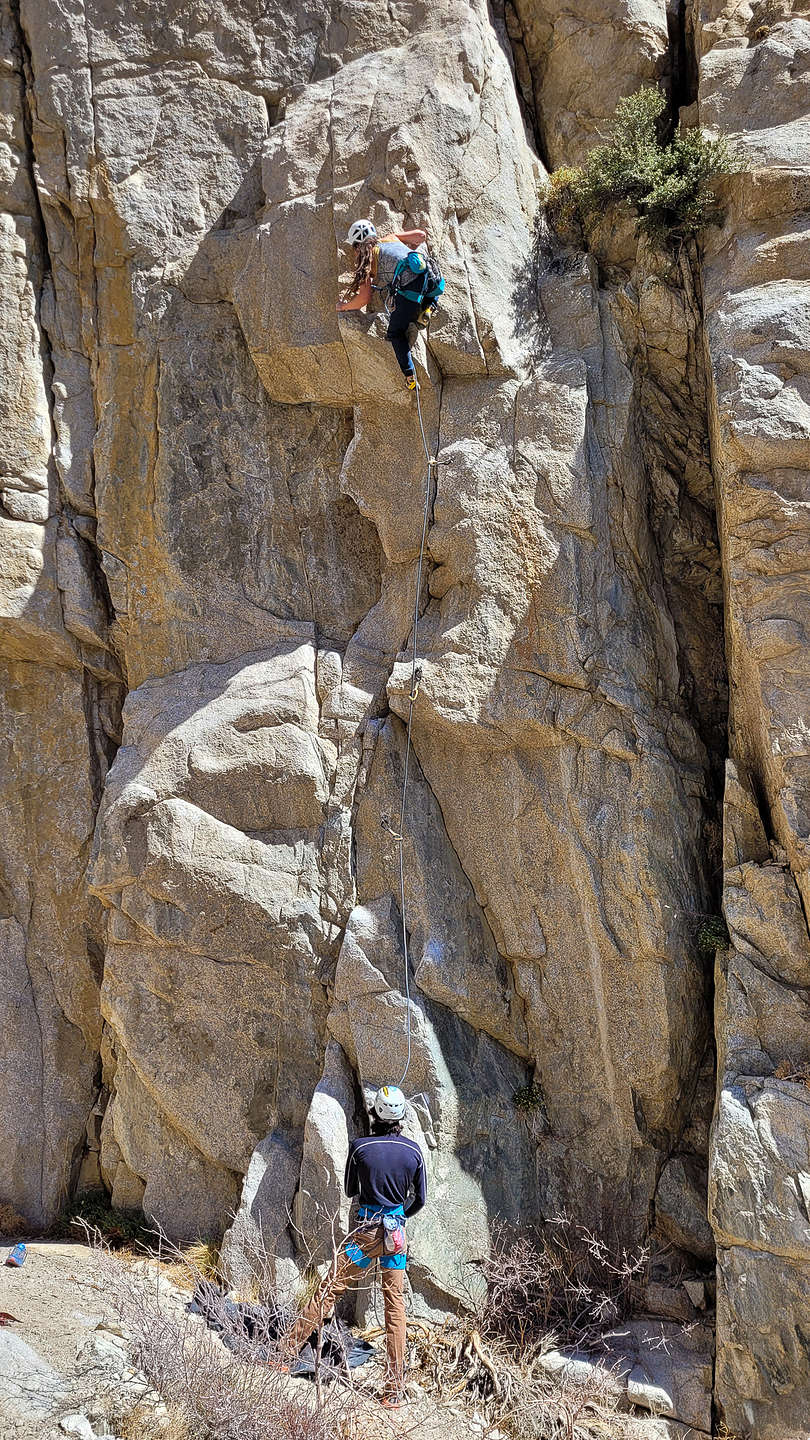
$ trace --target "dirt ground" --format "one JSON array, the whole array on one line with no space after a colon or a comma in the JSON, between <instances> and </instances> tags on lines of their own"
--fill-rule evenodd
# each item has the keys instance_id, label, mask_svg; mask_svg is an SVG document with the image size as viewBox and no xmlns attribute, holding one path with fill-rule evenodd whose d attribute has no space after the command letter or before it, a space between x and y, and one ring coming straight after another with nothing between
<instances>
[{"instance_id":1,"label":"dirt ground","mask_svg":"<svg viewBox=\"0 0 810 1440\"><path fill-rule=\"evenodd\" d=\"M0 1440L31 1440L50 1435L58 1419L76 1409L79 1401L76 1368L77 1352L110 1313L105 1301L102 1271L97 1257L88 1246L73 1243L40 1241L29 1244L24 1265L19 1269L0 1264L0 1310L12 1314L20 1323L0 1327ZM0 1258L4 1260L8 1248L0 1248Z\"/></svg>"},{"instance_id":2,"label":"dirt ground","mask_svg":"<svg viewBox=\"0 0 810 1440\"><path fill-rule=\"evenodd\" d=\"M29 1244L24 1266L16 1270L2 1264L8 1249L0 1246L0 1310L14 1315L20 1323L0 1327L0 1440L63 1440L66 1434L82 1435L81 1429L65 1429L70 1415L89 1417L94 1435L109 1434L104 1414L116 1411L110 1395L118 1372L133 1381L126 1348L109 1300L107 1262L85 1244L39 1241ZM358 1434L366 1440L483 1440L487 1432L469 1417L437 1406L426 1397L417 1397L399 1413L390 1416L381 1410L374 1397L378 1378L373 1367L365 1367L361 1387L369 1398L363 1403ZM290 1385L310 1388L308 1381L290 1380Z\"/></svg>"},{"instance_id":3,"label":"dirt ground","mask_svg":"<svg viewBox=\"0 0 810 1440\"><path fill-rule=\"evenodd\" d=\"M22 1321L13 1331L41 1353L58 1370L64 1374L71 1372L78 1343L110 1313L104 1299L103 1277L98 1258L88 1246L80 1244L42 1241L29 1244L25 1264L17 1270L0 1264L0 1310L11 1312Z\"/></svg>"}]
</instances>

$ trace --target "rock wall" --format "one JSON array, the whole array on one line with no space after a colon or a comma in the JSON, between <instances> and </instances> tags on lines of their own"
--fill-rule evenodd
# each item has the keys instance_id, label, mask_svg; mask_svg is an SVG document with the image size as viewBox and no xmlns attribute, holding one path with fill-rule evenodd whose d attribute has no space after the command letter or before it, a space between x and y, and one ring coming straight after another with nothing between
<instances>
[{"instance_id":1,"label":"rock wall","mask_svg":"<svg viewBox=\"0 0 810 1440\"><path fill-rule=\"evenodd\" d=\"M45 1225L73 1184L104 1180L116 1204L142 1206L176 1236L221 1230L239 1207L227 1244L235 1267L257 1224L272 1226L288 1277L301 1239L340 1207L341 1164L370 1088L403 1074L410 1012L409 1125L428 1156L433 1200L413 1239L412 1287L426 1312L457 1298L494 1217L529 1220L567 1210L634 1243L649 1227L705 1276L714 1259L705 1206L714 1045L721 1074L711 1148L711 1218L719 1248L717 1399L731 1425L782 1440L795 1433L807 1378L800 1317L809 1254L801 1179L806 1090L801 1085L807 857L802 477L806 466L806 168L801 143L808 31L798 3L764 19L751 7L513 3L314 4L285 13L252 0L223 0L199 14L179 5L1 1L3 60L0 589L5 737L0 897L9 1021L4 1057L3 1197ZM629 226L607 225L590 255L561 246L543 219L543 167L581 158L622 95L657 77L712 130L742 136L754 163L729 186L726 227L669 259L639 245ZM448 278L447 303L416 350L429 451L436 455L418 646L421 671L405 841L409 984L405 987L396 842L425 463L412 396L404 390L378 314L335 315L348 222L362 212L383 229L425 225ZM719 908L721 877L732 947L719 958L715 1018L701 926Z\"/></svg>"},{"instance_id":2,"label":"rock wall","mask_svg":"<svg viewBox=\"0 0 810 1440\"><path fill-rule=\"evenodd\" d=\"M1 1070L7 1111L0 1136L0 1159L7 1198L34 1223L51 1218L68 1192L98 1081L100 1030L98 990L103 960L103 931L98 907L87 891L86 870L104 775L120 733L119 667L109 647L106 587L97 567L91 506L77 507L61 492L53 417L57 385L45 316L54 312L49 255L35 175L28 103L32 75L17 16L5 2L0 8L0 109L3 140L0 150L0 263L3 323L0 344L0 613L0 655L4 761L0 803L0 971L4 1019Z\"/></svg>"},{"instance_id":3,"label":"rock wall","mask_svg":"<svg viewBox=\"0 0 810 1440\"><path fill-rule=\"evenodd\" d=\"M732 944L717 957L718 1094L712 1136L710 1212L718 1243L717 1398L730 1427L769 1440L801 1434L808 1422L807 1298L810 1281L810 1231L806 1197L810 1156L810 1096L806 1085L810 988L808 933L808 681L808 509L810 294L807 215L810 180L807 116L810 14L803 5L695 5L690 19L700 64L698 112L705 128L732 135L749 168L729 185L726 225L707 238L704 268L705 344L711 375L711 433L724 561L727 648L730 674L729 761L724 800L724 909Z\"/></svg>"}]
</instances>

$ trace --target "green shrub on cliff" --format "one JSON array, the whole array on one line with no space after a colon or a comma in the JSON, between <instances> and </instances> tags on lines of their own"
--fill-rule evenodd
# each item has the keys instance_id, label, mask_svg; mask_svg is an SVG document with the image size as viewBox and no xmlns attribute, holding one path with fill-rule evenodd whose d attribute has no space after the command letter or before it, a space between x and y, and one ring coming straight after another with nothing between
<instances>
[{"instance_id":1,"label":"green shrub on cliff","mask_svg":"<svg viewBox=\"0 0 810 1440\"><path fill-rule=\"evenodd\" d=\"M69 1204L52 1228L50 1233L55 1238L66 1238L74 1241L82 1239L78 1231L90 1232L112 1250L118 1248L147 1250L152 1248L155 1238L155 1231L143 1214L119 1209L112 1206L106 1192L93 1190L82 1195L76 1203Z\"/></svg>"},{"instance_id":2,"label":"green shrub on cliff","mask_svg":"<svg viewBox=\"0 0 810 1440\"><path fill-rule=\"evenodd\" d=\"M700 954L703 958L714 959L716 950L729 944L729 933L725 920L722 915L709 915L704 918L697 931L697 947Z\"/></svg>"},{"instance_id":3,"label":"green shrub on cliff","mask_svg":"<svg viewBox=\"0 0 810 1440\"><path fill-rule=\"evenodd\" d=\"M724 140L710 140L699 130L676 133L666 145L659 139L659 123L667 102L658 89L646 87L618 102L608 142L594 147L582 167L564 167L550 175L547 196L547 214L557 229L564 233L578 224L585 230L612 205L625 204L635 212L638 230L659 243L680 241L696 234L708 224L720 222L721 213L712 182L722 175L731 173L739 167Z\"/></svg>"}]
</instances>

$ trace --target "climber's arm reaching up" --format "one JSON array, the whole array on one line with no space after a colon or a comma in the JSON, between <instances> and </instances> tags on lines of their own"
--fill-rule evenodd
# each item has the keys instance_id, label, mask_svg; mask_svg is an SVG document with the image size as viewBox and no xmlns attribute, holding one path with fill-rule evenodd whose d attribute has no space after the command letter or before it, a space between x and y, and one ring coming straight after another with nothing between
<instances>
[{"instance_id":1,"label":"climber's arm reaching up","mask_svg":"<svg viewBox=\"0 0 810 1440\"><path fill-rule=\"evenodd\" d=\"M337 307L337 311L359 310L369 303L372 297L372 284L370 278L361 283L361 284L356 294L349 299L338 302Z\"/></svg>"},{"instance_id":2,"label":"climber's arm reaching up","mask_svg":"<svg viewBox=\"0 0 810 1440\"><path fill-rule=\"evenodd\" d=\"M409 230L411 231L401 232L396 234L396 239L413 249L417 249L420 244L427 242L427 234L425 230L421 229Z\"/></svg>"}]
</instances>

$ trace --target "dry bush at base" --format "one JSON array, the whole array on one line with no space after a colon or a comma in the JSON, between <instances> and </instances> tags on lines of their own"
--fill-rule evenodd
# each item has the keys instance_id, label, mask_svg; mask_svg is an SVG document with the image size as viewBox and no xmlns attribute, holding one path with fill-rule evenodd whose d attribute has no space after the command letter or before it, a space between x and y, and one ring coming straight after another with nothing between
<instances>
[{"instance_id":1,"label":"dry bush at base","mask_svg":"<svg viewBox=\"0 0 810 1440\"><path fill-rule=\"evenodd\" d=\"M147 1406L138 1405L127 1415L116 1420L116 1440L196 1440L195 1436L184 1418L176 1413L158 1420Z\"/></svg>"},{"instance_id":2,"label":"dry bush at base","mask_svg":"<svg viewBox=\"0 0 810 1440\"><path fill-rule=\"evenodd\" d=\"M351 1431L351 1394L330 1395L328 1410L314 1388L305 1390L291 1382L282 1370L278 1342L260 1331L249 1338L227 1315L222 1296L221 1321L229 1338L237 1348L231 1353L198 1316L191 1315L157 1265L138 1269L108 1259L109 1295L129 1340L133 1362L168 1407L185 1423L195 1440L344 1440ZM179 1252L169 1249L174 1264L180 1263Z\"/></svg>"},{"instance_id":3,"label":"dry bush at base","mask_svg":"<svg viewBox=\"0 0 810 1440\"><path fill-rule=\"evenodd\" d=\"M630 1419L618 1412L623 1396L609 1369L594 1365L586 1377L578 1378L575 1373L546 1373L539 1364L540 1350L527 1360L516 1356L509 1346L494 1339L484 1341L477 1330L466 1330L456 1321L436 1331L418 1321L409 1325L409 1371L446 1406L465 1400L490 1425L516 1440L595 1440L598 1436L621 1440Z\"/></svg>"},{"instance_id":4,"label":"dry bush at base","mask_svg":"<svg viewBox=\"0 0 810 1440\"><path fill-rule=\"evenodd\" d=\"M26 1223L24 1219L10 1203L0 1201L0 1238L15 1238L26 1231Z\"/></svg>"},{"instance_id":5,"label":"dry bush at base","mask_svg":"<svg viewBox=\"0 0 810 1440\"><path fill-rule=\"evenodd\" d=\"M584 1383L558 1378L553 1384L537 1380L525 1381L517 1387L512 1403L499 1422L504 1432L512 1440L626 1440L637 1440L638 1432L637 1419L619 1411L620 1399L609 1371L603 1371Z\"/></svg>"},{"instance_id":6,"label":"dry bush at base","mask_svg":"<svg viewBox=\"0 0 810 1440\"><path fill-rule=\"evenodd\" d=\"M774 1071L774 1078L803 1084L806 1088L810 1088L810 1064L805 1063L793 1064L787 1061L781 1063Z\"/></svg>"},{"instance_id":7,"label":"dry bush at base","mask_svg":"<svg viewBox=\"0 0 810 1440\"><path fill-rule=\"evenodd\" d=\"M515 1440L622 1440L629 1418L618 1412L623 1393L608 1371L597 1364L550 1374L540 1359L554 1340L548 1333L556 1319L561 1338L586 1338L621 1314L633 1279L643 1260L609 1252L602 1242L562 1221L544 1231L523 1235L503 1225L496 1232L489 1257L475 1265L488 1284L474 1320L454 1320L436 1328L421 1321L409 1321L409 1381L421 1381L422 1399L394 1417L377 1406L369 1373L347 1372L327 1384L321 1374L314 1385L292 1379L278 1368L285 1342L257 1332L247 1338L237 1316L225 1309L225 1298L210 1282L207 1290L234 1350L227 1349L200 1317L187 1313L186 1299L166 1279L182 1267L190 1289L203 1282L192 1248L182 1252L161 1237L156 1258L132 1265L108 1255L108 1292L128 1336L132 1359L174 1416L164 1440L387 1440L409 1436L442 1440L468 1433L472 1408L484 1423ZM269 1306L277 1297L273 1285L275 1262L259 1236L251 1263L251 1292ZM132 1440L159 1440L144 1421L140 1432L131 1420ZM340 1249L333 1237L333 1265Z\"/></svg>"},{"instance_id":8,"label":"dry bush at base","mask_svg":"<svg viewBox=\"0 0 810 1440\"><path fill-rule=\"evenodd\" d=\"M219 1249L215 1242L202 1240L177 1250L177 1258L162 1263L162 1272L167 1279L179 1289L192 1293L201 1278L218 1285L224 1281Z\"/></svg>"},{"instance_id":9,"label":"dry bush at base","mask_svg":"<svg viewBox=\"0 0 810 1440\"><path fill-rule=\"evenodd\" d=\"M634 1291L647 1269L648 1251L644 1246L632 1253L622 1246L613 1246L562 1215L541 1227L523 1229L497 1222L493 1225L489 1255L472 1263L487 1285L484 1297L473 1301L479 1328L486 1336L503 1337L523 1354L554 1336L557 1343L588 1349L598 1346L600 1335L630 1312Z\"/></svg>"},{"instance_id":10,"label":"dry bush at base","mask_svg":"<svg viewBox=\"0 0 810 1440\"><path fill-rule=\"evenodd\" d=\"M336 1377L317 1370L314 1383L289 1377L281 1368L286 1338L258 1330L248 1337L237 1314L225 1307L225 1296L201 1274L195 1263L196 1247L181 1250L160 1236L156 1253L147 1261L123 1262L95 1239L106 1259L108 1295L126 1334L131 1359L173 1416L167 1432L154 1416L138 1431L136 1418L127 1422L136 1440L251 1440L390 1440L434 1436L436 1431L425 1423L424 1406L394 1420L379 1408L372 1385L349 1371ZM279 1302L272 1280L276 1263L259 1235L251 1261L254 1273L247 1287L269 1309ZM222 1329L220 1336L209 1329L202 1317L187 1312L187 1294L178 1293L170 1276L183 1271L188 1289L204 1285ZM331 1263L336 1265L338 1252L334 1247Z\"/></svg>"},{"instance_id":11,"label":"dry bush at base","mask_svg":"<svg viewBox=\"0 0 810 1440\"><path fill-rule=\"evenodd\" d=\"M410 1364L422 1383L447 1403L463 1398L472 1402L486 1420L517 1440L594 1440L598 1436L619 1440L632 1431L633 1419L619 1410L624 1403L623 1389L609 1367L593 1362L547 1372L542 1363L544 1353L561 1343L582 1350L598 1348L599 1336L629 1312L634 1290L648 1263L645 1248L634 1254L621 1247L614 1247L561 1216L545 1227L523 1231L503 1223L494 1227L489 1255L472 1263L486 1284L485 1296L470 1294L473 1323L449 1322L438 1330L418 1321L409 1324Z\"/></svg>"},{"instance_id":12,"label":"dry bush at base","mask_svg":"<svg viewBox=\"0 0 810 1440\"><path fill-rule=\"evenodd\" d=\"M215 1282L221 1281L222 1275L219 1247L212 1241L206 1240L200 1240L195 1244L185 1247L182 1251L183 1260L206 1279Z\"/></svg>"}]
</instances>

